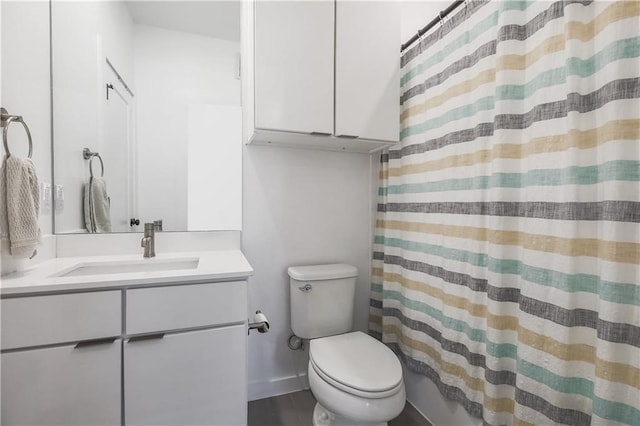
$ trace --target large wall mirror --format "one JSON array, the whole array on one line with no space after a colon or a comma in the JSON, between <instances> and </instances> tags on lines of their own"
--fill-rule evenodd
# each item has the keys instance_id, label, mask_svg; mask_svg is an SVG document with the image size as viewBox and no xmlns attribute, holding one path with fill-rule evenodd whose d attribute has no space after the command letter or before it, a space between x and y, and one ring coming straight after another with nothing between
<instances>
[{"instance_id":1,"label":"large wall mirror","mask_svg":"<svg viewBox=\"0 0 640 426\"><path fill-rule=\"evenodd\" d=\"M77 1L53 0L51 6L52 38L52 87L54 154L55 233L142 231L144 222L156 222L164 231L239 230L241 225L241 93L239 71L240 1Z\"/></svg>"}]
</instances>

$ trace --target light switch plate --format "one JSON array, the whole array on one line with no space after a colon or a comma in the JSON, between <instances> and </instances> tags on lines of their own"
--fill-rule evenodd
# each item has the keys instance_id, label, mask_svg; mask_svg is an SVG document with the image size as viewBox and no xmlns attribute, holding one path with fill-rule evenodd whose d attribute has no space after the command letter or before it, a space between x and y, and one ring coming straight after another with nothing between
<instances>
[{"instance_id":1,"label":"light switch plate","mask_svg":"<svg viewBox=\"0 0 640 426\"><path fill-rule=\"evenodd\" d=\"M55 187L54 188L55 194L54 192L55 206L55 210L56 212L60 212L64 207L64 186L62 185L57 184L53 186Z\"/></svg>"},{"instance_id":2,"label":"light switch plate","mask_svg":"<svg viewBox=\"0 0 640 426\"><path fill-rule=\"evenodd\" d=\"M42 182L41 187L41 204L43 212L50 212L52 205L52 188L51 183L47 182Z\"/></svg>"}]
</instances>

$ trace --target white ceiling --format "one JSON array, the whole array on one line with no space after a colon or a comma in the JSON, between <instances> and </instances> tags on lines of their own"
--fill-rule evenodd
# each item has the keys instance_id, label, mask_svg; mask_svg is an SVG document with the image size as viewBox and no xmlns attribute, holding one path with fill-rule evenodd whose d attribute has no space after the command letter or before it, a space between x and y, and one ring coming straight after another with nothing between
<instances>
[{"instance_id":1,"label":"white ceiling","mask_svg":"<svg viewBox=\"0 0 640 426\"><path fill-rule=\"evenodd\" d=\"M154 1L134 0L125 1L135 23L155 26L173 30L197 34L227 40L240 41L240 0L230 1L204 0L196 1L170 1L158 0Z\"/></svg>"}]
</instances>

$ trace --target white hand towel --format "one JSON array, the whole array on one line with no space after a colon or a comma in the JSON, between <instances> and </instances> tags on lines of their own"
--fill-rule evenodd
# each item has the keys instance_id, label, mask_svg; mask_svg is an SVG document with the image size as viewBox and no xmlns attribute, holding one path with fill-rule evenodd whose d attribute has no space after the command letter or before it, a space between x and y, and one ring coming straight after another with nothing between
<instances>
[{"instance_id":1,"label":"white hand towel","mask_svg":"<svg viewBox=\"0 0 640 426\"><path fill-rule=\"evenodd\" d=\"M110 218L110 199L107 193L105 180L101 178L91 177L88 183L85 184L84 191L84 205L85 227L89 233L94 233L111 232L112 228Z\"/></svg>"},{"instance_id":2,"label":"white hand towel","mask_svg":"<svg viewBox=\"0 0 640 426\"><path fill-rule=\"evenodd\" d=\"M34 165L30 159L23 159L12 155L4 158L2 168L0 172L0 237L4 240L2 246L8 248L11 255L19 258L32 257L36 254L36 248L40 241L41 233L38 223L40 208L40 188Z\"/></svg>"}]
</instances>

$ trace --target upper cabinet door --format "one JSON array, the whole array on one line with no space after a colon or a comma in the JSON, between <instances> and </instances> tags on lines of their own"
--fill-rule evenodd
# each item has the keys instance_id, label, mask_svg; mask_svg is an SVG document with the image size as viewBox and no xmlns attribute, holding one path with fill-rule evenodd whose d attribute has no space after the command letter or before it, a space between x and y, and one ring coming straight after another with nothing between
<instances>
[{"instance_id":1,"label":"upper cabinet door","mask_svg":"<svg viewBox=\"0 0 640 426\"><path fill-rule=\"evenodd\" d=\"M340 136L392 141L399 141L400 55L400 23L398 2L390 1L358 1L338 0L336 6L336 53L335 136Z\"/></svg>"},{"instance_id":2,"label":"upper cabinet door","mask_svg":"<svg viewBox=\"0 0 640 426\"><path fill-rule=\"evenodd\" d=\"M302 2L286 1L255 1L255 31L254 35L255 51L255 127L261 129L269 129L308 133L316 132L329 134L333 133L333 109L334 31L334 3L327 1L306 1Z\"/></svg>"}]
</instances>

